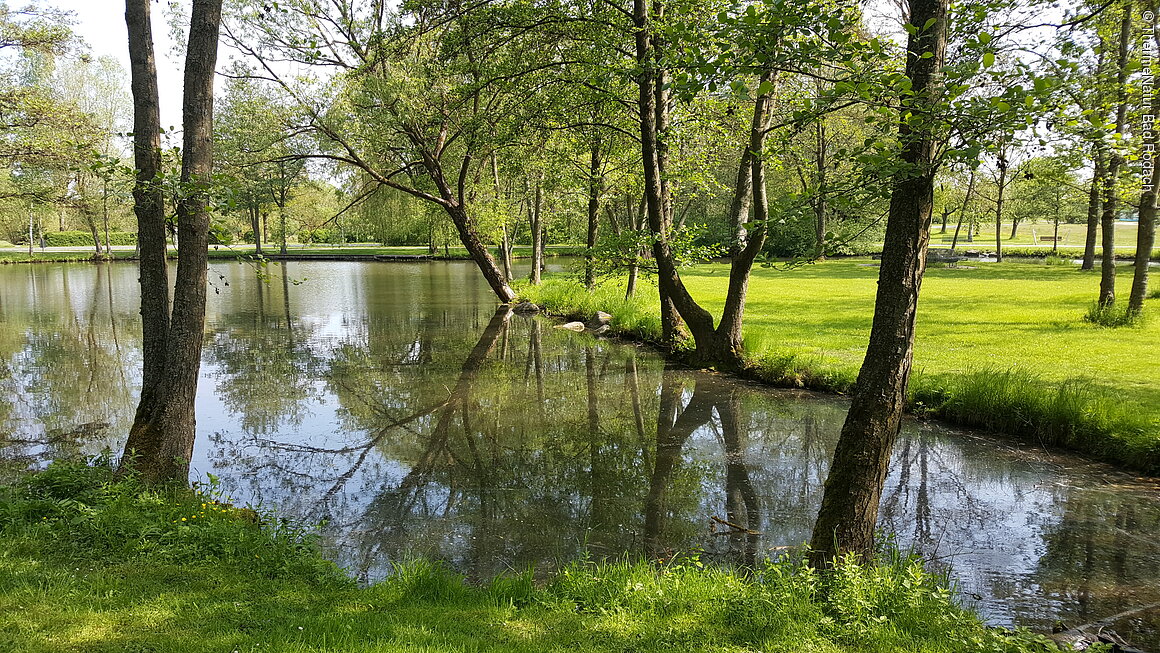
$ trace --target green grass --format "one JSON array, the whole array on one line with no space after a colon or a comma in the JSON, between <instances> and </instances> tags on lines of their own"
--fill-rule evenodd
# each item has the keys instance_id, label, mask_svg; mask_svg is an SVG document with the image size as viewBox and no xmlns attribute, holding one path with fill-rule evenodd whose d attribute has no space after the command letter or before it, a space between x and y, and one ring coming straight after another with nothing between
<instances>
[{"instance_id":1,"label":"green grass","mask_svg":"<svg viewBox=\"0 0 1160 653\"><path fill-rule=\"evenodd\" d=\"M1074 267L1011 262L954 268L931 268L924 279L918 318L912 386L912 408L964 424L977 425L1070 448L1149 473L1160 474L1160 331L1159 320L1143 320L1138 326L1110 329L1083 320L1099 289L1099 271L1081 271ZM844 392L851 388L865 354L871 324L878 269L871 260L844 258L788 270L757 268L751 280L743 335L751 366L746 375L778 385ZM524 296L560 314L626 310L614 283L590 295L572 280L553 279L540 288L523 288ZM705 307L719 315L729 278L726 264L709 264L683 270L684 283ZM656 291L647 285L640 290L624 324L614 317L613 330L655 341L658 330ZM1000 401L973 390L986 377L1016 393ZM1120 272L1121 289L1126 292L1131 269ZM1144 313L1160 311L1150 299Z\"/></svg>"},{"instance_id":2,"label":"green grass","mask_svg":"<svg viewBox=\"0 0 1160 653\"><path fill-rule=\"evenodd\" d=\"M26 249L18 249L0 250L0 264L36 262L83 262L96 260L92 247L73 251L43 251L38 250L30 257ZM114 250L111 257L116 260L128 260L134 258L134 252L130 250L124 251Z\"/></svg>"},{"instance_id":3,"label":"green grass","mask_svg":"<svg viewBox=\"0 0 1160 653\"><path fill-rule=\"evenodd\" d=\"M575 563L538 582L531 571L472 585L435 563L416 561L399 565L389 580L359 588L319 555L306 534L286 527L255 524L245 512L216 502L213 495L180 490L148 491L129 481L113 482L108 468L58 464L14 486L0 489L0 649L34 653L54 651L311 651L315 652L460 651L823 651L1054 651L1041 636L985 628L974 614L955 605L952 590L915 560L893 555L870 567L844 560L833 574L819 575L796 559L763 564L749 574L703 566L693 557L659 566L645 562Z\"/></svg>"}]
</instances>

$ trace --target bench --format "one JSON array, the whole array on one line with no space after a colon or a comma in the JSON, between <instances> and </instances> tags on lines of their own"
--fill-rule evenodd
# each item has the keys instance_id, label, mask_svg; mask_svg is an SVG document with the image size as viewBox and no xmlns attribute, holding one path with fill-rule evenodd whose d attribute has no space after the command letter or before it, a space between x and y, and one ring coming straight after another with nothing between
<instances>
[{"instance_id":1,"label":"bench","mask_svg":"<svg viewBox=\"0 0 1160 653\"><path fill-rule=\"evenodd\" d=\"M1064 238L1060 236L1039 236L1039 242L1061 242Z\"/></svg>"}]
</instances>

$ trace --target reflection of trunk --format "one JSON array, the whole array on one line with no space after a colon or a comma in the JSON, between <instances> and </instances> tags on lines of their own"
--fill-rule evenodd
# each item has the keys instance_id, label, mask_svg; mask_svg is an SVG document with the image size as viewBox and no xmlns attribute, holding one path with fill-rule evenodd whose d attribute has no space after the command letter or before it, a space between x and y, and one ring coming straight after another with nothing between
<instances>
[{"instance_id":1,"label":"reflection of trunk","mask_svg":"<svg viewBox=\"0 0 1160 653\"><path fill-rule=\"evenodd\" d=\"M659 556L666 553L667 548L664 544L663 529L668 510L667 497L673 474L679 464L683 447L693 432L711 420L713 405L707 381L703 379L698 381L690 402L678 415L682 386L674 381L672 372L666 372L662 383L658 419L656 449L653 470L650 477L649 490L645 503L645 545L650 555Z\"/></svg>"},{"instance_id":2,"label":"reflection of trunk","mask_svg":"<svg viewBox=\"0 0 1160 653\"><path fill-rule=\"evenodd\" d=\"M194 405L200 366L205 317L209 213L206 194L202 189L185 194L178 207L179 248L177 277L169 322L162 375L151 405L146 405L144 395L127 442L122 464L139 472L146 482L187 481L195 433ZM184 127L181 183L186 187L207 185L212 169L212 134L213 88L222 0L195 0L192 10L186 61L183 105Z\"/></svg>"},{"instance_id":3,"label":"reflection of trunk","mask_svg":"<svg viewBox=\"0 0 1160 653\"><path fill-rule=\"evenodd\" d=\"M1117 151L1113 151L1110 160L1104 184L1103 210L1101 218L1101 240L1102 247L1100 288L1098 302L1100 307L1110 307L1115 301L1115 222L1118 205L1118 195L1116 187L1121 167L1124 163L1124 157ZM1116 136L1122 135L1125 128L1128 96L1126 87L1129 45L1131 34L1131 7L1125 7L1121 25L1117 82L1118 103L1116 117Z\"/></svg>"},{"instance_id":4,"label":"reflection of trunk","mask_svg":"<svg viewBox=\"0 0 1160 653\"><path fill-rule=\"evenodd\" d=\"M630 352L626 360L625 381L630 397L634 420L634 424L638 438L642 444L642 448L646 453L644 423L643 412L640 397L637 369L637 361L635 356Z\"/></svg>"},{"instance_id":5,"label":"reflection of trunk","mask_svg":"<svg viewBox=\"0 0 1160 653\"><path fill-rule=\"evenodd\" d=\"M898 129L903 167L896 175L890 205L870 341L825 484L821 508L811 537L811 563L820 568L845 551L870 556L880 499L894 441L900 429L912 361L915 316L929 238L936 167L934 156L936 145L933 126L912 130L910 120L901 120ZM909 0L911 23L931 27L909 37L906 71L913 94L903 98L904 110L919 116L931 116L946 48L947 0Z\"/></svg>"},{"instance_id":6,"label":"reflection of trunk","mask_svg":"<svg viewBox=\"0 0 1160 653\"><path fill-rule=\"evenodd\" d=\"M603 447L604 440L601 435L598 396L598 383L596 367L596 348L588 344L585 348L585 364L587 395L587 416L589 451L590 489L591 502L590 515L590 528L597 533L603 533L606 526L613 522L611 504L614 485L612 481L615 471L609 464L609 457L604 454Z\"/></svg>"},{"instance_id":7,"label":"reflection of trunk","mask_svg":"<svg viewBox=\"0 0 1160 653\"><path fill-rule=\"evenodd\" d=\"M740 423L742 413L740 388L731 388L725 401L718 401L716 406L720 419L725 451L726 476L725 480L726 508L728 521L753 532L730 534L730 538L744 538L744 545L739 562L752 568L756 563L756 555L759 536L756 532L760 525L760 503L752 482L746 462L746 438Z\"/></svg>"}]
</instances>

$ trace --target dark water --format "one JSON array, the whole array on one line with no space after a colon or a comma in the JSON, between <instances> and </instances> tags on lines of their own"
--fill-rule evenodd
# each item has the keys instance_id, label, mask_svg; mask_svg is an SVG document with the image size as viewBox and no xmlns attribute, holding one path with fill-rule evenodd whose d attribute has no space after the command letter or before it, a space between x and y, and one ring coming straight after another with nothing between
<instances>
[{"instance_id":1,"label":"dark water","mask_svg":"<svg viewBox=\"0 0 1160 653\"><path fill-rule=\"evenodd\" d=\"M324 540L332 555L362 579L380 578L397 559L417 555L443 559L475 579L531 565L543 570L581 555L664 555L697 549L713 560L745 564L807 541L845 405L841 400L755 387L709 374L669 369L648 350L555 329L549 320L494 313L494 300L471 265L462 263L301 263L270 266L265 282L245 264L214 264L194 464L197 476L215 475L234 501L256 503L308 521L326 520ZM977 606L990 622L1048 628L1057 618L1075 626L1160 600L1160 485L1094 464L931 424L908 422L897 446L884 500L881 526L956 578L963 602ZM54 458L119 450L132 412L140 356L135 267L125 264L0 266L0 456L6 477ZM1113 626L1139 645L1160 646L1160 608L1119 619ZM714 518L748 527L759 534L732 534Z\"/></svg>"}]
</instances>

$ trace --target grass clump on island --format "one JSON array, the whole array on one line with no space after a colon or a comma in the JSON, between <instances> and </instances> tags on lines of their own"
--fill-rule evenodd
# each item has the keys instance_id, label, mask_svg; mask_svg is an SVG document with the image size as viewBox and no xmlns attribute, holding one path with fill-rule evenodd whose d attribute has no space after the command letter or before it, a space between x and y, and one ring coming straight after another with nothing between
<instances>
[{"instance_id":1,"label":"grass clump on island","mask_svg":"<svg viewBox=\"0 0 1160 653\"><path fill-rule=\"evenodd\" d=\"M911 410L968 426L991 429L1078 451L1151 474L1160 474L1160 348L1160 318L1148 319L1146 314L1160 310L1154 292L1145 309L1146 317L1134 326L1112 329L1084 320L1099 287L1099 271L1079 271L1077 267L1015 262L958 268L930 268L925 275L919 309L910 402ZM870 259L841 259L790 269L756 268L751 279L743 336L749 360L746 376L777 385L840 392L850 391L864 356L872 320L878 268ZM628 302L619 283L607 283L590 293L571 277L557 275L538 287L520 286L521 296L559 315L584 318L599 309L613 314L612 333L655 343L661 337L655 288L647 284ZM708 264L682 269L683 282L706 308L719 315L728 282L728 265ZM1125 291L1131 275L1121 273L1121 288Z\"/></svg>"},{"instance_id":2,"label":"grass clump on island","mask_svg":"<svg viewBox=\"0 0 1160 653\"><path fill-rule=\"evenodd\" d=\"M574 563L538 584L530 573L503 576L476 587L437 564L418 562L400 565L390 579L360 588L321 556L307 532L254 520L254 512L218 502L214 495L186 490L147 491L132 480L115 480L107 465L59 464L0 490L0 650L41 651L360 651L801 651L1040 651L1053 648L1041 636L986 628L974 614L956 605L949 589L916 561L896 557L874 567L845 562L832 574L820 575L796 561L765 564L749 575L700 565L694 558L660 567L647 563Z\"/></svg>"}]
</instances>

